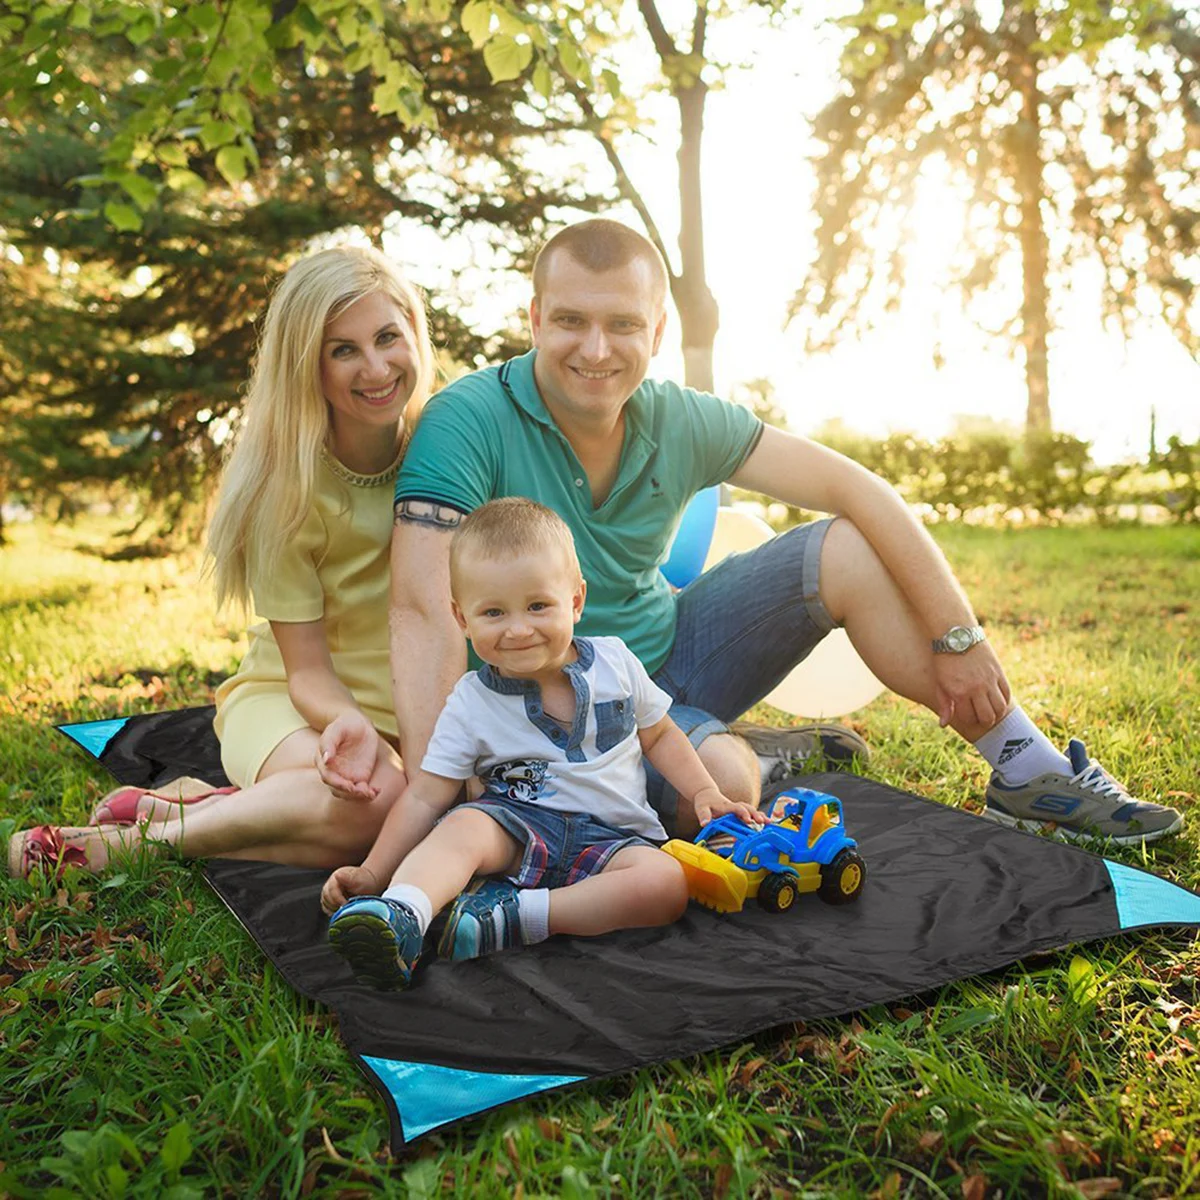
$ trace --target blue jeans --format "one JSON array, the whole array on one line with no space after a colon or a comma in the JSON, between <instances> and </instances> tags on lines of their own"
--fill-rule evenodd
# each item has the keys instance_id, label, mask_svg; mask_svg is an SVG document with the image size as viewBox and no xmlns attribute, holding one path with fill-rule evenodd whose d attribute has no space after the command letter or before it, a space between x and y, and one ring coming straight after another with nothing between
<instances>
[{"instance_id":1,"label":"blue jeans","mask_svg":"<svg viewBox=\"0 0 1200 1200\"><path fill-rule=\"evenodd\" d=\"M797 526L751 550L732 555L690 583L677 595L676 634L671 653L652 679L674 699L669 715L697 748L710 734L728 732L728 724L770 693L835 625L819 596L820 553L832 518ZM673 830L678 794L647 761L648 797L669 832Z\"/></svg>"}]
</instances>

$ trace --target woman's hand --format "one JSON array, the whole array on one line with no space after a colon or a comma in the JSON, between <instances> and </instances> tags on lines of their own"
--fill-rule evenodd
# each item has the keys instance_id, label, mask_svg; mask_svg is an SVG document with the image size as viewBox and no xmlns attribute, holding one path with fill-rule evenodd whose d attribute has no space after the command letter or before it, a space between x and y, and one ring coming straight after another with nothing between
<instances>
[{"instance_id":1,"label":"woman's hand","mask_svg":"<svg viewBox=\"0 0 1200 1200\"><path fill-rule=\"evenodd\" d=\"M715 818L730 812L747 825L763 825L767 823L767 816L746 803L732 801L715 787L702 788L692 799L699 824L702 827Z\"/></svg>"},{"instance_id":2,"label":"woman's hand","mask_svg":"<svg viewBox=\"0 0 1200 1200\"><path fill-rule=\"evenodd\" d=\"M379 882L370 870L362 866L345 866L334 871L324 884L321 895L321 906L326 915L331 915L352 897L359 895L379 895Z\"/></svg>"},{"instance_id":3,"label":"woman's hand","mask_svg":"<svg viewBox=\"0 0 1200 1200\"><path fill-rule=\"evenodd\" d=\"M380 750L380 736L364 714L356 709L341 713L320 735L315 765L322 780L338 798L345 800L374 800L379 789L372 781Z\"/></svg>"}]
</instances>

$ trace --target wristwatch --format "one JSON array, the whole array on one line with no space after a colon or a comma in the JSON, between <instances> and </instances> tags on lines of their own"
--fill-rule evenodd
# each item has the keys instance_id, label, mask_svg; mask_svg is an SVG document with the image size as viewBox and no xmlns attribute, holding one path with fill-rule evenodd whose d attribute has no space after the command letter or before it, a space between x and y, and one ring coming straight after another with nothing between
<instances>
[{"instance_id":1,"label":"wristwatch","mask_svg":"<svg viewBox=\"0 0 1200 1200\"><path fill-rule=\"evenodd\" d=\"M955 626L949 629L943 637L933 640L932 645L933 652L940 654L945 653L962 654L977 644L986 640L986 636L982 627L976 625L971 627L961 626Z\"/></svg>"}]
</instances>

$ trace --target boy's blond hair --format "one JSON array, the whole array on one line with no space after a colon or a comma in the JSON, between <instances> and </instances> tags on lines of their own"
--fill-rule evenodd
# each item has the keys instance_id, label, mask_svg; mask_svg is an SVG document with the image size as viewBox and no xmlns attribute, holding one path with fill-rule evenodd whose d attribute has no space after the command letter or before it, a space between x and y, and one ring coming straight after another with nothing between
<instances>
[{"instance_id":1,"label":"boy's blond hair","mask_svg":"<svg viewBox=\"0 0 1200 1200\"><path fill-rule=\"evenodd\" d=\"M469 553L493 559L558 550L577 579L582 577L571 531L561 517L540 503L524 497L513 496L490 501L472 511L463 521L453 536L450 547L451 592L457 597L462 560Z\"/></svg>"}]
</instances>

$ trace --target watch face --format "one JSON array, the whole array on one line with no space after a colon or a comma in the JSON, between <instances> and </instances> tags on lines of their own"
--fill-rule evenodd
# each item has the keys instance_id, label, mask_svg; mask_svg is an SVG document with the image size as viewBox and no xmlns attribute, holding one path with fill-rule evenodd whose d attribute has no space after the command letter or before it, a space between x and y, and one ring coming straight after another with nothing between
<instances>
[{"instance_id":1,"label":"watch face","mask_svg":"<svg viewBox=\"0 0 1200 1200\"><path fill-rule=\"evenodd\" d=\"M954 627L946 634L946 642L952 651L959 653L969 649L973 643L972 635L968 629L961 627Z\"/></svg>"}]
</instances>

